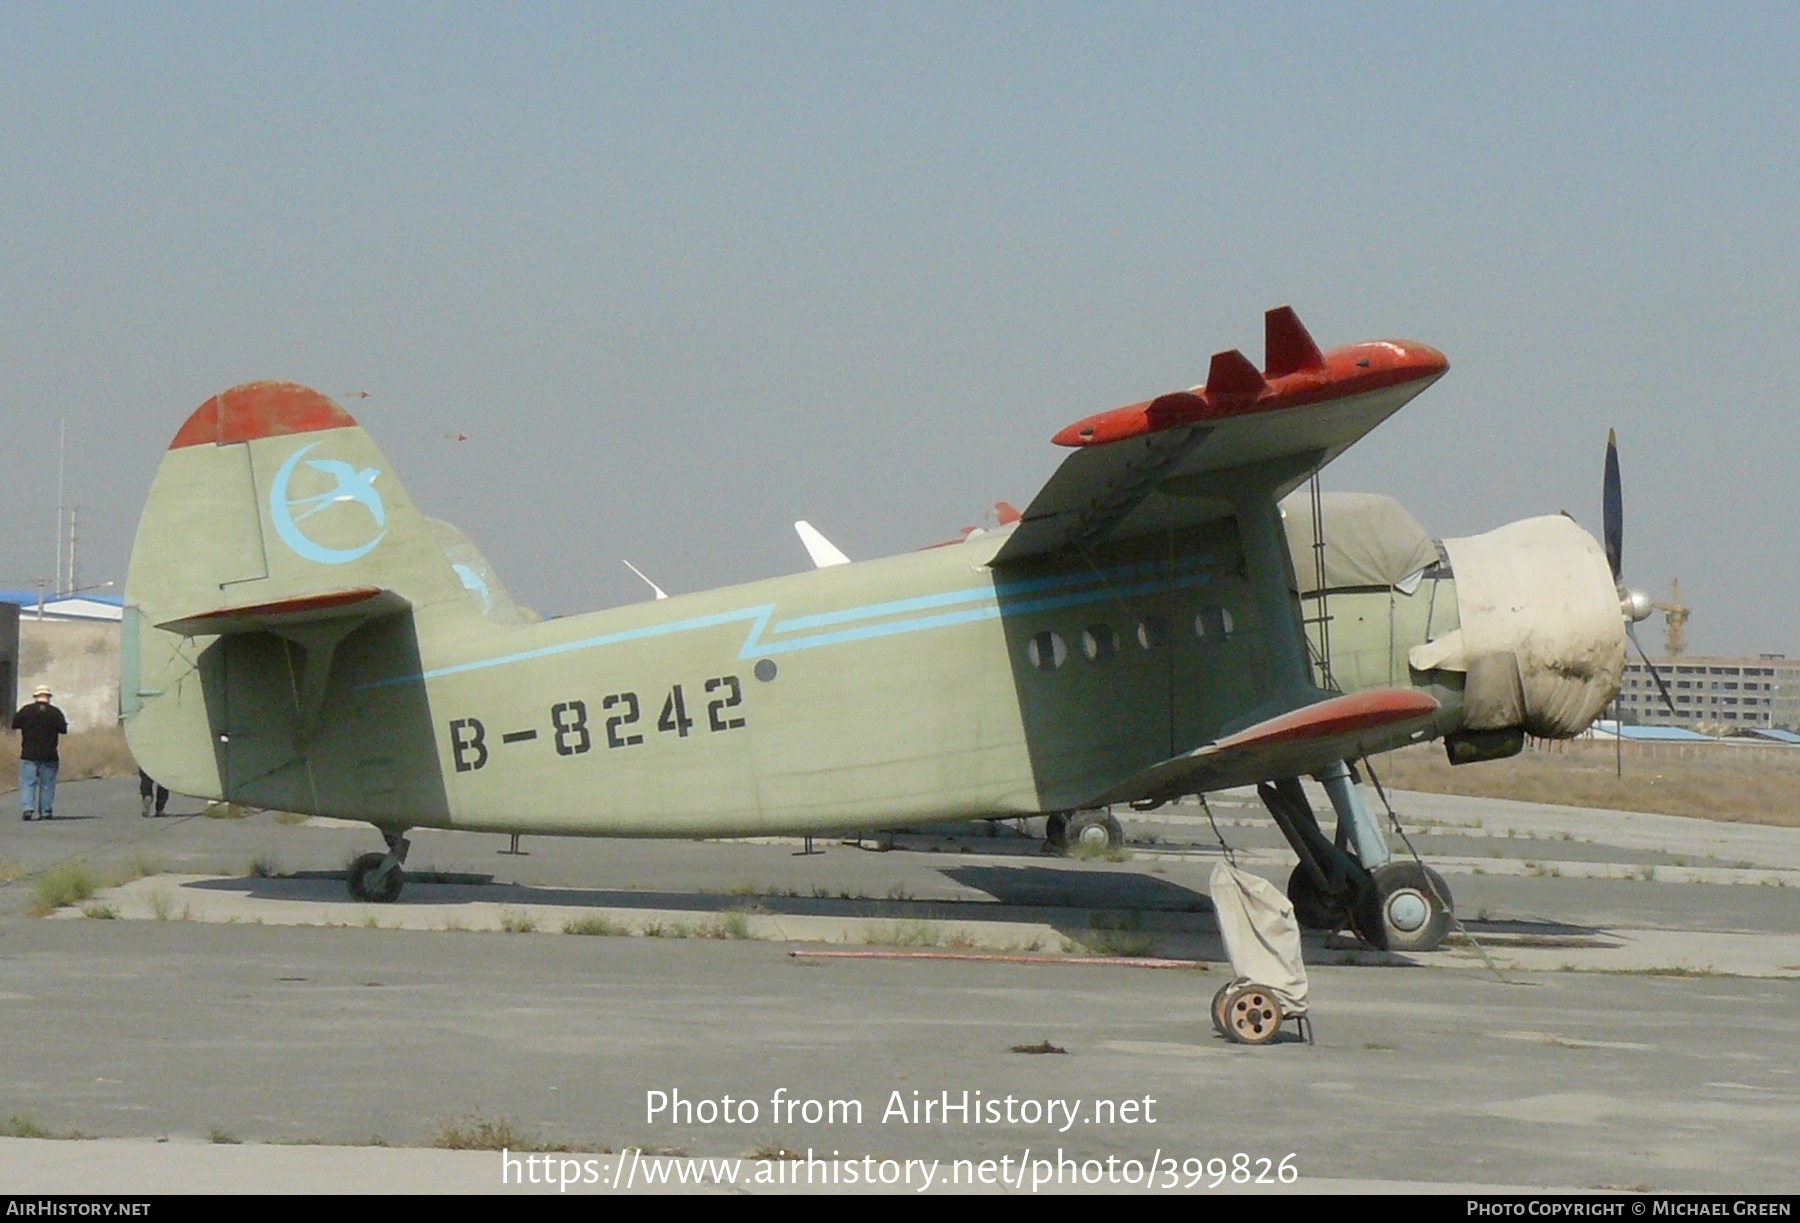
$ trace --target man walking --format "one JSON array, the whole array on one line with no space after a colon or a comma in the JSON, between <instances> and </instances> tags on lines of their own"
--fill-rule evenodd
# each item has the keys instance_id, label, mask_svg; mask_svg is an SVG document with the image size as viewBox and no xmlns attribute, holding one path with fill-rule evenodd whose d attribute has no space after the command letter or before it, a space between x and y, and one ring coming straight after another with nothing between
<instances>
[{"instance_id":1,"label":"man walking","mask_svg":"<svg viewBox=\"0 0 1800 1223\"><path fill-rule=\"evenodd\" d=\"M22 818L28 822L34 815L45 820L53 818L54 793L59 766L58 739L69 732L63 712L51 703L51 688L40 684L34 690L32 703L19 710L12 719L11 728L21 733L20 768Z\"/></svg>"}]
</instances>

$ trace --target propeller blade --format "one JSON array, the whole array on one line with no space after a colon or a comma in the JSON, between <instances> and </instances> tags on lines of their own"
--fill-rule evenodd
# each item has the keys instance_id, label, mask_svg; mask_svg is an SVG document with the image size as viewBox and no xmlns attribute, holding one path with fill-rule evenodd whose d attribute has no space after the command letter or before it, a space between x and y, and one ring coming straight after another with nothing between
<instances>
[{"instance_id":1,"label":"propeller blade","mask_svg":"<svg viewBox=\"0 0 1800 1223\"><path fill-rule=\"evenodd\" d=\"M1617 583L1622 575L1622 490L1615 432L1610 429L1606 452L1603 485L1603 544L1612 575Z\"/></svg>"},{"instance_id":2,"label":"propeller blade","mask_svg":"<svg viewBox=\"0 0 1800 1223\"><path fill-rule=\"evenodd\" d=\"M1671 715L1678 716L1675 704L1664 681L1641 644L1635 632L1635 626L1629 619L1626 623L1627 635L1643 660L1647 669L1654 680Z\"/></svg>"}]
</instances>

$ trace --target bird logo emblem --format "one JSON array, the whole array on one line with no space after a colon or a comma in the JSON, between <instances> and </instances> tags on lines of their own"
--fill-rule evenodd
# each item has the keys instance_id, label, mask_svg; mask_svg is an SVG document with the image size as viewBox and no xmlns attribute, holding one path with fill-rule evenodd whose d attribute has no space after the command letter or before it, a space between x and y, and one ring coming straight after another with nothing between
<instances>
[{"instance_id":1,"label":"bird logo emblem","mask_svg":"<svg viewBox=\"0 0 1800 1223\"><path fill-rule=\"evenodd\" d=\"M304 459L319 443L314 442L295 451L279 468L271 488L269 510L279 538L299 557L320 564L345 564L368 554L385 536L387 527L384 503L374 485L381 472L374 467L358 470L352 464L334 459ZM359 506L366 512L375 534L357 547L330 547L316 541L299 525L334 508ZM290 498L290 484L303 458L308 469L335 482L334 486L321 493ZM343 511L331 515L333 537L341 542L346 532Z\"/></svg>"}]
</instances>

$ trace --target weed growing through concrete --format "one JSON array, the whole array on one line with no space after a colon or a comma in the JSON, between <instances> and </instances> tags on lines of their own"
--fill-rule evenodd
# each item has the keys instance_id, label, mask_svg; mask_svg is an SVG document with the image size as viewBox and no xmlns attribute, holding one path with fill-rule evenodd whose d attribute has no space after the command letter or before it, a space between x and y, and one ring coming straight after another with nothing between
<instances>
[{"instance_id":1,"label":"weed growing through concrete","mask_svg":"<svg viewBox=\"0 0 1800 1223\"><path fill-rule=\"evenodd\" d=\"M508 933L528 933L537 931L538 923L535 915L519 910L502 909L499 916L501 929Z\"/></svg>"},{"instance_id":2,"label":"weed growing through concrete","mask_svg":"<svg viewBox=\"0 0 1800 1223\"><path fill-rule=\"evenodd\" d=\"M11 1115L0 1129L0 1136L18 1138L66 1140L90 1140L93 1136L78 1130L56 1131L38 1125L28 1114L18 1113Z\"/></svg>"},{"instance_id":3,"label":"weed growing through concrete","mask_svg":"<svg viewBox=\"0 0 1800 1223\"><path fill-rule=\"evenodd\" d=\"M221 1127L215 1126L209 1130L208 1140L215 1145L239 1145L241 1141Z\"/></svg>"},{"instance_id":4,"label":"weed growing through concrete","mask_svg":"<svg viewBox=\"0 0 1800 1223\"><path fill-rule=\"evenodd\" d=\"M173 894L167 888L156 888L149 894L148 901L153 919L159 921L168 921L174 916L175 904Z\"/></svg>"},{"instance_id":5,"label":"weed growing through concrete","mask_svg":"<svg viewBox=\"0 0 1800 1223\"><path fill-rule=\"evenodd\" d=\"M63 906L88 900L97 889L97 882L91 870L84 863L67 863L52 868L38 877L33 884L33 891L39 905L39 913L47 913Z\"/></svg>"},{"instance_id":6,"label":"weed growing through concrete","mask_svg":"<svg viewBox=\"0 0 1800 1223\"><path fill-rule=\"evenodd\" d=\"M1082 941L1091 953L1099 955L1134 957L1148 955L1152 945L1152 938L1141 930L1141 917L1135 913L1123 918L1115 919L1090 918L1090 931Z\"/></svg>"},{"instance_id":7,"label":"weed growing through concrete","mask_svg":"<svg viewBox=\"0 0 1800 1223\"><path fill-rule=\"evenodd\" d=\"M276 876L279 870L275 857L271 852L259 855L250 861L246 868L246 874L251 877L260 878L272 878Z\"/></svg>"},{"instance_id":8,"label":"weed growing through concrete","mask_svg":"<svg viewBox=\"0 0 1800 1223\"><path fill-rule=\"evenodd\" d=\"M863 940L865 944L875 946L920 947L938 947L942 941L942 934L938 927L932 923L917 921L900 921L892 923L871 923L864 932Z\"/></svg>"},{"instance_id":9,"label":"weed growing through concrete","mask_svg":"<svg viewBox=\"0 0 1800 1223\"><path fill-rule=\"evenodd\" d=\"M82 909L83 917L100 920L110 920L117 919L119 915L117 910L109 904L94 902L83 905Z\"/></svg>"},{"instance_id":10,"label":"weed growing through concrete","mask_svg":"<svg viewBox=\"0 0 1800 1223\"><path fill-rule=\"evenodd\" d=\"M1123 845L1114 846L1105 844L1097 845L1081 842L1069 848L1068 856L1076 860L1085 861L1103 860L1113 862L1121 862L1129 860L1132 856L1131 850Z\"/></svg>"},{"instance_id":11,"label":"weed growing through concrete","mask_svg":"<svg viewBox=\"0 0 1800 1223\"><path fill-rule=\"evenodd\" d=\"M1019 1044L1010 1047L1010 1052L1017 1054L1040 1055L1054 1054L1059 1055L1067 1055L1066 1048L1056 1046L1046 1039L1036 1044Z\"/></svg>"},{"instance_id":12,"label":"weed growing through concrete","mask_svg":"<svg viewBox=\"0 0 1800 1223\"><path fill-rule=\"evenodd\" d=\"M562 928L563 934L595 936L622 936L630 933L626 927L604 916L598 915L590 915L566 921Z\"/></svg>"},{"instance_id":13,"label":"weed growing through concrete","mask_svg":"<svg viewBox=\"0 0 1800 1223\"><path fill-rule=\"evenodd\" d=\"M490 1120L477 1112L464 1117L440 1118L426 1144L440 1149L539 1152L567 1152L573 1149L567 1144L550 1144L518 1129L513 1121L505 1116Z\"/></svg>"},{"instance_id":14,"label":"weed growing through concrete","mask_svg":"<svg viewBox=\"0 0 1800 1223\"><path fill-rule=\"evenodd\" d=\"M274 822L284 825L298 825L306 823L311 817L307 814L287 811L278 811L273 813Z\"/></svg>"}]
</instances>

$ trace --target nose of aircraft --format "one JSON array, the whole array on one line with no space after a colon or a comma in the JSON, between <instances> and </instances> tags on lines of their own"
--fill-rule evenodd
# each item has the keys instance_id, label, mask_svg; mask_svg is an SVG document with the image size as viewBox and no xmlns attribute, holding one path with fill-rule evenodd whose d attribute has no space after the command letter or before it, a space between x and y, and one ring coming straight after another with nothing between
<instances>
[{"instance_id":1,"label":"nose of aircraft","mask_svg":"<svg viewBox=\"0 0 1800 1223\"><path fill-rule=\"evenodd\" d=\"M1461 671L1465 676L1462 727L1470 731L1518 727L1535 736L1567 739L1583 731L1617 694L1625 660L1626 638L1620 596L1603 549L1595 539L1566 517L1551 516L1520 521L1479 536L1443 541L1455 576L1460 625L1457 631L1414 648L1409 660L1419 670Z\"/></svg>"}]
</instances>

